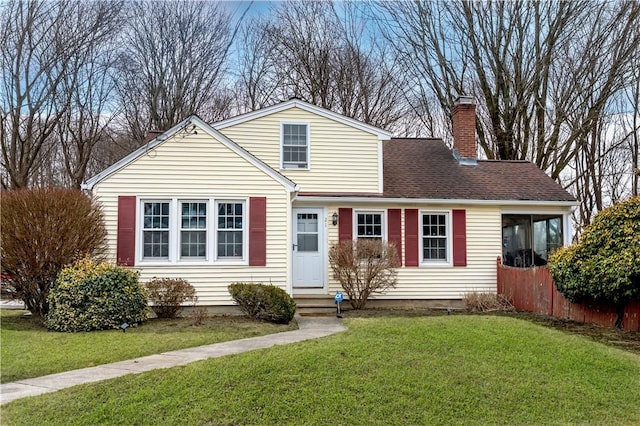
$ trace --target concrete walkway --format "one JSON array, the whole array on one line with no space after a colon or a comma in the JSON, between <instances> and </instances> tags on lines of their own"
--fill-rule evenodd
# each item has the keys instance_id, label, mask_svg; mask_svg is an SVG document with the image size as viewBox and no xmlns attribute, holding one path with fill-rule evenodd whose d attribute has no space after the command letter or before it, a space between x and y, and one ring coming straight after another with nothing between
<instances>
[{"instance_id":1,"label":"concrete walkway","mask_svg":"<svg viewBox=\"0 0 640 426\"><path fill-rule=\"evenodd\" d=\"M8 383L0 384L0 405L20 398L53 392L80 384L95 382L131 374L136 374L156 369L168 368L188 364L192 362L281 345L327 336L347 329L337 317L305 317L297 316L298 330L291 331L256 337L179 350L88 368L76 370Z\"/></svg>"}]
</instances>

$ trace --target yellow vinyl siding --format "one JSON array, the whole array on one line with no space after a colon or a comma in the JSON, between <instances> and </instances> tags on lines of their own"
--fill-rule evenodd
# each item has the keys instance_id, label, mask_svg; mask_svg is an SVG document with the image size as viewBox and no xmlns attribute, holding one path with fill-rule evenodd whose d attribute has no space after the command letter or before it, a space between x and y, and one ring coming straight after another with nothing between
<instances>
[{"instance_id":1,"label":"yellow vinyl siding","mask_svg":"<svg viewBox=\"0 0 640 426\"><path fill-rule=\"evenodd\" d=\"M299 185L302 192L360 192L379 193L379 181L378 140L376 136L366 132L298 108L293 108L230 126L219 131ZM310 126L309 149L310 170L281 169L281 123L306 123Z\"/></svg>"},{"instance_id":2,"label":"yellow vinyl siding","mask_svg":"<svg viewBox=\"0 0 640 426\"><path fill-rule=\"evenodd\" d=\"M193 200L214 198L247 199L247 221L249 204L248 197L267 197L267 267L258 267L245 265L185 264L180 262L159 266L146 266L137 262L134 268L140 270L143 283L154 277L173 277L186 279L197 288L198 303L206 305L232 305L226 286L234 281L246 281L272 283L286 290L288 279L288 245L290 224L289 194L282 185L203 131L198 131L198 135L179 133L157 146L152 150L98 183L92 192L102 204L107 228L111 260L115 261L116 254L117 212L117 201L119 195L133 195L143 198ZM140 230L136 228L136 238L140 240ZM244 231L249 232L248 224ZM211 226L209 232L215 232Z\"/></svg>"},{"instance_id":3,"label":"yellow vinyl siding","mask_svg":"<svg viewBox=\"0 0 640 426\"><path fill-rule=\"evenodd\" d=\"M379 299L461 299L467 292L496 292L496 260L501 254L501 215L499 207L485 207L442 205L417 205L409 207L394 205L374 205L353 210L402 208L402 247L403 263L406 258L404 250L405 208L417 209L421 211L449 211L453 209L466 209L467 267L437 266L404 267L398 268L397 286L383 295L375 295ZM338 241L338 226L329 225L329 247ZM330 279L329 292L333 293L342 287L333 279L330 269L328 275ZM333 205L328 208L329 215L343 206Z\"/></svg>"}]
</instances>

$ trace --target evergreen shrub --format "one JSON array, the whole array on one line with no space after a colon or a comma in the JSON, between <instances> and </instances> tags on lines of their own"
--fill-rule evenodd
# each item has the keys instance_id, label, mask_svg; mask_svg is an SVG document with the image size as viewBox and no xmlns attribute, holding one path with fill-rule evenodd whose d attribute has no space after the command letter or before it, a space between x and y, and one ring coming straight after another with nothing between
<instances>
[{"instance_id":1,"label":"evergreen shrub","mask_svg":"<svg viewBox=\"0 0 640 426\"><path fill-rule=\"evenodd\" d=\"M148 312L146 293L145 288L139 283L138 273L128 269L108 264L103 262L97 263L87 259L83 259L61 271L48 299L50 309L45 321L46 327L52 330L66 332L88 331L119 328L123 323L134 324L141 323L147 318Z\"/></svg>"},{"instance_id":2,"label":"evergreen shrub","mask_svg":"<svg viewBox=\"0 0 640 426\"><path fill-rule=\"evenodd\" d=\"M284 324L288 323L293 319L296 309L296 305L293 299L282 289L272 285L268 285L249 283L233 283L227 287L232 297L242 311L250 318L264 320L271 322Z\"/></svg>"}]
</instances>

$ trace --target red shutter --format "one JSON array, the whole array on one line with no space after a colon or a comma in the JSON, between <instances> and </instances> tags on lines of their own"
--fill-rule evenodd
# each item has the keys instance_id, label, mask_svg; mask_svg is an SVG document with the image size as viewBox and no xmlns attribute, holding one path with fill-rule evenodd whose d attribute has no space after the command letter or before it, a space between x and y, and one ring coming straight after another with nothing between
<instances>
[{"instance_id":1,"label":"red shutter","mask_svg":"<svg viewBox=\"0 0 640 426\"><path fill-rule=\"evenodd\" d=\"M453 210L452 212L453 220L452 218L453 238L453 266L467 266L466 236L466 210Z\"/></svg>"},{"instance_id":2,"label":"red shutter","mask_svg":"<svg viewBox=\"0 0 640 426\"><path fill-rule=\"evenodd\" d=\"M353 227L353 213L351 208L339 208L339 242L345 241L349 241L353 239L352 233Z\"/></svg>"},{"instance_id":3,"label":"red shutter","mask_svg":"<svg viewBox=\"0 0 640 426\"><path fill-rule=\"evenodd\" d=\"M397 254L398 262L397 266L402 266L402 250L401 213L401 209L388 209L388 241L395 246Z\"/></svg>"},{"instance_id":4,"label":"red shutter","mask_svg":"<svg viewBox=\"0 0 640 426\"><path fill-rule=\"evenodd\" d=\"M250 197L249 206L249 266L266 266L266 197Z\"/></svg>"},{"instance_id":5,"label":"red shutter","mask_svg":"<svg viewBox=\"0 0 640 426\"><path fill-rule=\"evenodd\" d=\"M124 266L135 266L135 233L136 211L136 196L118 196L118 210L117 233L117 265Z\"/></svg>"},{"instance_id":6,"label":"red shutter","mask_svg":"<svg viewBox=\"0 0 640 426\"><path fill-rule=\"evenodd\" d=\"M419 236L418 213L418 209L405 209L405 266L419 266Z\"/></svg>"}]
</instances>

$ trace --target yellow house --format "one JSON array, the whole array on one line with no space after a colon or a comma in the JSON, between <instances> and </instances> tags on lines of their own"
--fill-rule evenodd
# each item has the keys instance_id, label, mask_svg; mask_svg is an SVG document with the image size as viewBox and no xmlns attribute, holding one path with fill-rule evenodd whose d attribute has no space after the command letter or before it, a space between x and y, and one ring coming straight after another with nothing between
<instances>
[{"instance_id":1,"label":"yellow house","mask_svg":"<svg viewBox=\"0 0 640 426\"><path fill-rule=\"evenodd\" d=\"M281 287L292 295L330 295L341 288L329 273L328 248L342 239L376 238L394 243L401 259L396 288L376 298L418 301L453 301L462 299L466 292L496 292L496 259L501 256L504 263L519 267L545 263L550 252L570 241L570 211L576 200L534 165L523 161L485 161L476 159L475 108L471 98L459 98L453 112L455 148L451 151L441 139L396 139L390 133L296 99L210 125L193 115L86 182L84 186L103 204L112 260L139 270L143 282L155 277L186 278L197 290L199 303L206 305L233 305L226 285L236 281L269 283Z\"/></svg>"}]
</instances>

